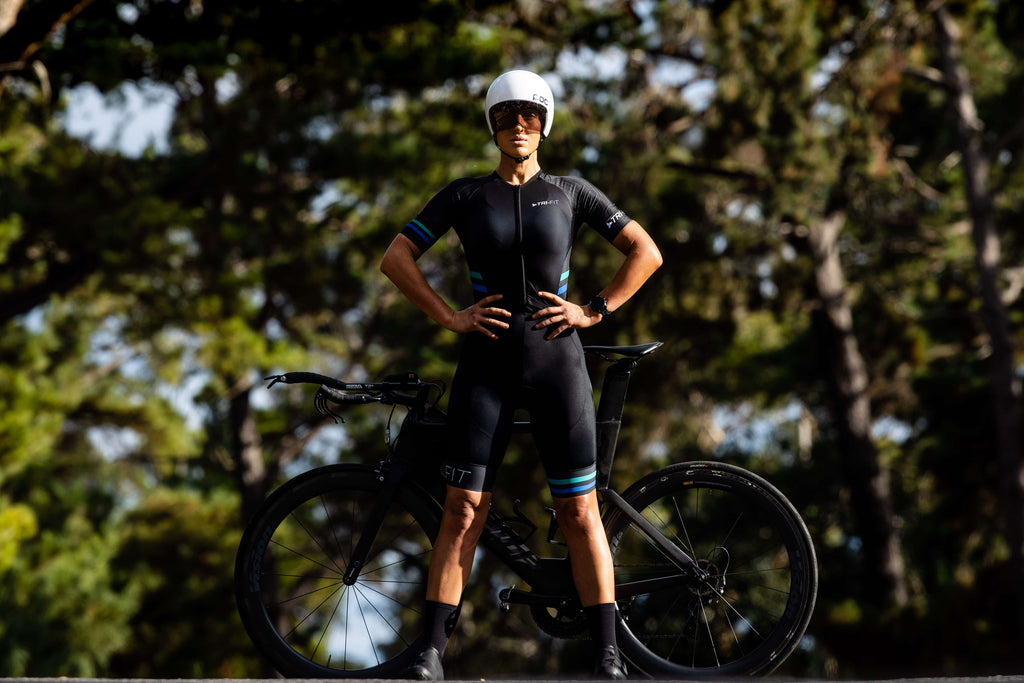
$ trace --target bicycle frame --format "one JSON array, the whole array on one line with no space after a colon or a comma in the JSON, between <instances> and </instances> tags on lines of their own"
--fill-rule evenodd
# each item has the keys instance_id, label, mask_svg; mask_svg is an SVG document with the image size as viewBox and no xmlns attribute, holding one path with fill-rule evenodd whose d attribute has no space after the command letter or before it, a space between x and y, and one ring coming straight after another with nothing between
<instances>
[{"instance_id":1,"label":"bicycle frame","mask_svg":"<svg viewBox=\"0 0 1024 683\"><path fill-rule=\"evenodd\" d=\"M598 495L607 513L614 509L625 515L647 535L680 570L680 574L616 586L616 599L622 599L650 590L653 585L677 582L685 578L701 578L704 573L693 560L634 509L616 492L608 486L619 434L623 409L631 374L640 358L658 347L658 343L641 347L632 347L633 354L613 362L606 368L597 414ZM505 603L552 605L575 599L575 589L566 558L541 558L509 524L511 520L491 509L480 542L533 589L528 592L512 588L503 590L499 598ZM345 573L344 582L350 585L355 583L382 522L389 502L406 477L418 453L410 453L400 436L388 462L383 463L380 470L383 486ZM438 477L421 487L438 505L439 515L444 486ZM413 409L402 426L402 434L410 427L419 427L419 407ZM587 347L594 354L621 353L621 349L614 347ZM520 422L516 428L528 428L529 424Z\"/></svg>"},{"instance_id":2,"label":"bicycle frame","mask_svg":"<svg viewBox=\"0 0 1024 683\"><path fill-rule=\"evenodd\" d=\"M253 640L283 674L306 678L400 673L418 651L423 589L431 547L440 525L447 488L441 469L448 424L434 397L444 394L442 384L421 381L414 373L387 376L382 382L354 384L308 372L268 376L272 383L320 383L313 403L321 413L335 416L326 405L378 403L408 408L394 442L388 429L386 457L377 467L347 462L314 469L284 484L264 503L243 534L236 560L235 591L242 621ZM795 507L767 481L739 467L717 462L676 463L645 475L618 493L609 484L629 381L638 361L661 343L630 347L586 347L606 361L596 417L598 487L602 521L614 562L615 599L621 614L616 626L624 656L640 671L657 676L709 671L742 675L769 673L797 647L811 617L817 583L813 542ZM486 517L480 542L529 588L504 587L498 594L503 611L513 604L527 605L538 627L562 639L585 633L587 622L564 549L549 553L526 544L539 527L520 512L518 499L507 513L496 500ZM564 546L555 536L559 521L552 513L546 540ZM349 626L351 609L358 618Z\"/></svg>"}]
</instances>

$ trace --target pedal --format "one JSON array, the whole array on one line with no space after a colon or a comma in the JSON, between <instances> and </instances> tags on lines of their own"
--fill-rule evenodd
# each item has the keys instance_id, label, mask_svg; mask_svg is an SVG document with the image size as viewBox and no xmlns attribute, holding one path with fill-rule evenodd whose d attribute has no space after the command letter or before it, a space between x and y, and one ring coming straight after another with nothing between
<instances>
[{"instance_id":1,"label":"pedal","mask_svg":"<svg viewBox=\"0 0 1024 683\"><path fill-rule=\"evenodd\" d=\"M508 613L510 610L510 599L515 590L515 583L513 585L500 591L498 595L499 599L499 609L504 613Z\"/></svg>"}]
</instances>

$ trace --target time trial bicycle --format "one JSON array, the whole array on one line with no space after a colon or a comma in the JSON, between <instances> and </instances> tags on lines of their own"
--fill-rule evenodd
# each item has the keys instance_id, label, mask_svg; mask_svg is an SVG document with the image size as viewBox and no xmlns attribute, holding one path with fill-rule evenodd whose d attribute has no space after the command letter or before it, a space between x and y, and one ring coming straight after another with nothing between
<instances>
[{"instance_id":1,"label":"time trial bicycle","mask_svg":"<svg viewBox=\"0 0 1024 683\"><path fill-rule=\"evenodd\" d=\"M376 403L409 408L396 439L387 438L384 459L376 465L334 464L307 471L282 485L268 497L246 528L236 557L235 583L238 610L248 634L264 656L284 676L306 678L344 677L385 678L401 674L423 648L421 619L430 554L440 521L445 487L440 472L446 415L436 406L442 386L407 373L372 383L352 383L313 373L291 372L266 378L271 384L319 383L314 403L320 412L331 415L331 406ZM634 672L651 676L762 675L770 673L798 646L812 615L817 590L817 567L813 544L804 522L787 498L763 478L739 467L717 461L683 462L647 474L619 494L608 486L630 375L640 360L662 345L658 342L635 346L588 346L587 353L607 361L597 413L599 494L604 525L614 562L618 644ZM529 587L500 590L500 606L525 605L541 630L557 637L576 637L588 629L566 557L539 557L513 526L532 525L513 504L513 517L499 514L494 500L480 541ZM547 540L554 542L558 523L552 514Z\"/></svg>"}]
</instances>

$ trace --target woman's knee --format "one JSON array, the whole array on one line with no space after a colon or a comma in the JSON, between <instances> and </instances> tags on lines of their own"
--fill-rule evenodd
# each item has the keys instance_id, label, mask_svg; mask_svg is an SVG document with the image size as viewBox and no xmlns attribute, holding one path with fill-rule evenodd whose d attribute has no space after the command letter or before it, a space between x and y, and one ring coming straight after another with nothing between
<instances>
[{"instance_id":1,"label":"woman's knee","mask_svg":"<svg viewBox=\"0 0 1024 683\"><path fill-rule=\"evenodd\" d=\"M588 495L568 498L559 498L555 500L556 517L560 527L566 535L570 536L593 533L601 529L600 516L595 497Z\"/></svg>"},{"instance_id":2,"label":"woman's knee","mask_svg":"<svg viewBox=\"0 0 1024 683\"><path fill-rule=\"evenodd\" d=\"M445 500L442 524L446 526L451 530L460 533L465 533L479 525L479 520L486 515L489 504L490 494L465 490L449 487Z\"/></svg>"}]
</instances>

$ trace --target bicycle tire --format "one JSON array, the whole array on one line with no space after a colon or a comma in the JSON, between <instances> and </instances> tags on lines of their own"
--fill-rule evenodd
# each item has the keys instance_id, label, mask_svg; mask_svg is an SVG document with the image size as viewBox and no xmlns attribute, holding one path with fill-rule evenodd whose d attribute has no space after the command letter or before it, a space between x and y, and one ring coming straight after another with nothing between
<instances>
[{"instance_id":1,"label":"bicycle tire","mask_svg":"<svg viewBox=\"0 0 1024 683\"><path fill-rule=\"evenodd\" d=\"M242 623L261 654L284 676L302 678L386 678L405 670L422 649L420 620L425 595L427 567L440 516L440 506L413 484L405 483L397 490L357 581L348 586L342 579L352 550L381 487L380 476L371 468L355 465L332 465L307 472L283 484L265 501L244 532L235 563L236 600Z\"/></svg>"},{"instance_id":2,"label":"bicycle tire","mask_svg":"<svg viewBox=\"0 0 1024 683\"><path fill-rule=\"evenodd\" d=\"M812 615L817 591L817 566L812 540L801 517L786 497L764 479L741 468L713 461L677 464L643 477L626 491L622 497L703 568L707 577L688 576L672 563L637 526L618 510L609 514L606 527L615 568L619 612L618 637L621 653L632 665L653 676L694 677L714 675L767 675L779 666L799 644ZM629 589L629 582L649 581ZM630 591L639 594L623 598Z\"/></svg>"}]
</instances>

